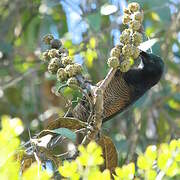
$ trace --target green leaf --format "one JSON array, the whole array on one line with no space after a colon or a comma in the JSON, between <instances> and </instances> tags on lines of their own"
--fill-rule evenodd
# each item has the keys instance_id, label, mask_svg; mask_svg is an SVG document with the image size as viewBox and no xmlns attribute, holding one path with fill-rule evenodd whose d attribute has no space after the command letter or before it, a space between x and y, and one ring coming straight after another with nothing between
<instances>
[{"instance_id":1,"label":"green leaf","mask_svg":"<svg viewBox=\"0 0 180 180\"><path fill-rule=\"evenodd\" d=\"M74 143L76 140L76 133L66 128L59 128L57 129L51 130L51 132L61 135L67 137L67 138L72 140Z\"/></svg>"},{"instance_id":2,"label":"green leaf","mask_svg":"<svg viewBox=\"0 0 180 180\"><path fill-rule=\"evenodd\" d=\"M87 17L87 19L89 23L90 27L96 31L99 31L101 26L101 16L99 12L95 12L97 13L89 14Z\"/></svg>"}]
</instances>

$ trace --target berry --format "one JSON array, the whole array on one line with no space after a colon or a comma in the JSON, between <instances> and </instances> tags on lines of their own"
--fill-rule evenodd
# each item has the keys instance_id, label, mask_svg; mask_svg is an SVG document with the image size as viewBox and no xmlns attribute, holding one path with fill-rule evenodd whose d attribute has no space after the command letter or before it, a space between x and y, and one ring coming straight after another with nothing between
<instances>
[{"instance_id":1,"label":"berry","mask_svg":"<svg viewBox=\"0 0 180 180\"><path fill-rule=\"evenodd\" d=\"M44 36L43 39L44 43L48 45L50 45L50 43L54 38L52 34L48 34Z\"/></svg>"},{"instance_id":2,"label":"berry","mask_svg":"<svg viewBox=\"0 0 180 180\"><path fill-rule=\"evenodd\" d=\"M117 68L119 65L119 59L116 57L111 57L109 58L107 63L109 67L113 68Z\"/></svg>"},{"instance_id":3,"label":"berry","mask_svg":"<svg viewBox=\"0 0 180 180\"><path fill-rule=\"evenodd\" d=\"M121 62L120 67L120 71L122 72L126 72L130 69L131 65L131 62L128 60L123 60L125 61Z\"/></svg>"},{"instance_id":4,"label":"berry","mask_svg":"<svg viewBox=\"0 0 180 180\"><path fill-rule=\"evenodd\" d=\"M50 41L51 47L52 48L58 49L62 46L62 42L58 39L53 39Z\"/></svg>"},{"instance_id":5,"label":"berry","mask_svg":"<svg viewBox=\"0 0 180 180\"><path fill-rule=\"evenodd\" d=\"M61 61L64 66L67 66L68 64L72 64L72 58L69 56L65 56L63 57L62 57Z\"/></svg>"},{"instance_id":6,"label":"berry","mask_svg":"<svg viewBox=\"0 0 180 180\"><path fill-rule=\"evenodd\" d=\"M74 77L72 77L68 79L67 84L69 87L73 87L72 88L77 86L78 84L78 82L76 78Z\"/></svg>"},{"instance_id":7,"label":"berry","mask_svg":"<svg viewBox=\"0 0 180 180\"><path fill-rule=\"evenodd\" d=\"M130 24L129 27L135 31L138 31L140 28L141 27L141 23L139 21L135 20L131 21L130 20Z\"/></svg>"},{"instance_id":8,"label":"berry","mask_svg":"<svg viewBox=\"0 0 180 180\"><path fill-rule=\"evenodd\" d=\"M58 57L56 58L60 57L59 52L57 49L50 49L48 53L48 54L50 58L53 58Z\"/></svg>"},{"instance_id":9,"label":"berry","mask_svg":"<svg viewBox=\"0 0 180 180\"><path fill-rule=\"evenodd\" d=\"M129 4L128 7L128 8L131 12L135 12L139 10L140 8L139 4L135 2L133 2Z\"/></svg>"},{"instance_id":10,"label":"berry","mask_svg":"<svg viewBox=\"0 0 180 180\"><path fill-rule=\"evenodd\" d=\"M76 75L77 73L75 68L74 65L67 65L65 68L65 70L69 77L72 77Z\"/></svg>"},{"instance_id":11,"label":"berry","mask_svg":"<svg viewBox=\"0 0 180 180\"><path fill-rule=\"evenodd\" d=\"M67 80L67 76L68 76L66 72L63 68L59 68L57 72L57 80L62 82L66 80Z\"/></svg>"},{"instance_id":12,"label":"berry","mask_svg":"<svg viewBox=\"0 0 180 180\"><path fill-rule=\"evenodd\" d=\"M48 66L48 70L51 74L55 74L60 66L60 60L58 58L55 58L51 59L51 60Z\"/></svg>"},{"instance_id":13,"label":"berry","mask_svg":"<svg viewBox=\"0 0 180 180\"><path fill-rule=\"evenodd\" d=\"M117 47L115 47L111 50L110 55L111 57L115 57L119 59L121 54L121 49Z\"/></svg>"},{"instance_id":14,"label":"berry","mask_svg":"<svg viewBox=\"0 0 180 180\"><path fill-rule=\"evenodd\" d=\"M129 57L133 55L133 46L129 44L126 44L122 49L122 53L125 57Z\"/></svg>"}]
</instances>

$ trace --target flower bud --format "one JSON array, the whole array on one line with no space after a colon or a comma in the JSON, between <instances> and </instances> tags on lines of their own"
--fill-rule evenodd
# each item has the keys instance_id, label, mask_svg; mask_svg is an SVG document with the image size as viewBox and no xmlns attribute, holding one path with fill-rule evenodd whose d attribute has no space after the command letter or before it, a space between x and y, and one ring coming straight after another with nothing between
<instances>
[{"instance_id":1,"label":"flower bud","mask_svg":"<svg viewBox=\"0 0 180 180\"><path fill-rule=\"evenodd\" d=\"M111 57L109 58L107 63L109 67L113 68L117 68L119 65L119 59L116 57Z\"/></svg>"},{"instance_id":2,"label":"flower bud","mask_svg":"<svg viewBox=\"0 0 180 180\"><path fill-rule=\"evenodd\" d=\"M67 76L68 76L64 69L63 68L59 68L57 72L57 80L62 82L66 80L67 80Z\"/></svg>"},{"instance_id":3,"label":"flower bud","mask_svg":"<svg viewBox=\"0 0 180 180\"><path fill-rule=\"evenodd\" d=\"M42 53L42 60L46 62L48 62L50 60L50 56L48 54L49 51L48 50Z\"/></svg>"},{"instance_id":4,"label":"flower bud","mask_svg":"<svg viewBox=\"0 0 180 180\"><path fill-rule=\"evenodd\" d=\"M126 72L130 69L131 65L131 64L130 60L123 60L125 61L121 62L120 67L119 67L121 72Z\"/></svg>"},{"instance_id":5,"label":"flower bud","mask_svg":"<svg viewBox=\"0 0 180 180\"><path fill-rule=\"evenodd\" d=\"M133 48L130 44L126 44L122 49L122 54L127 57L129 57L133 55Z\"/></svg>"},{"instance_id":6,"label":"flower bud","mask_svg":"<svg viewBox=\"0 0 180 180\"><path fill-rule=\"evenodd\" d=\"M53 39L50 41L51 47L52 48L58 49L62 46L62 42L58 39Z\"/></svg>"},{"instance_id":7,"label":"flower bud","mask_svg":"<svg viewBox=\"0 0 180 180\"><path fill-rule=\"evenodd\" d=\"M67 84L69 87L73 87L72 88L77 86L78 84L78 82L76 78L74 77L72 77L68 79Z\"/></svg>"},{"instance_id":8,"label":"flower bud","mask_svg":"<svg viewBox=\"0 0 180 180\"><path fill-rule=\"evenodd\" d=\"M133 56L132 54L133 59L137 59L139 57L140 53L140 51L137 47L133 46Z\"/></svg>"},{"instance_id":9,"label":"flower bud","mask_svg":"<svg viewBox=\"0 0 180 180\"><path fill-rule=\"evenodd\" d=\"M130 13L129 9L125 8L123 10L124 14L131 15L131 11Z\"/></svg>"},{"instance_id":10,"label":"flower bud","mask_svg":"<svg viewBox=\"0 0 180 180\"><path fill-rule=\"evenodd\" d=\"M121 49L116 47L115 47L111 50L110 55L111 57L115 57L119 59L121 54Z\"/></svg>"},{"instance_id":11,"label":"flower bud","mask_svg":"<svg viewBox=\"0 0 180 180\"><path fill-rule=\"evenodd\" d=\"M54 38L52 34L48 34L43 37L43 42L48 45L50 45L50 43Z\"/></svg>"},{"instance_id":12,"label":"flower bud","mask_svg":"<svg viewBox=\"0 0 180 180\"><path fill-rule=\"evenodd\" d=\"M127 31L123 31L121 35L120 36L120 42L123 44L129 44L131 40L130 32L129 34Z\"/></svg>"},{"instance_id":13,"label":"flower bud","mask_svg":"<svg viewBox=\"0 0 180 180\"><path fill-rule=\"evenodd\" d=\"M72 77L76 75L77 73L75 68L74 65L67 65L65 68L65 70L69 77Z\"/></svg>"},{"instance_id":14,"label":"flower bud","mask_svg":"<svg viewBox=\"0 0 180 180\"><path fill-rule=\"evenodd\" d=\"M82 70L82 66L80 64L76 63L73 65L76 72L76 74L81 74Z\"/></svg>"},{"instance_id":15,"label":"flower bud","mask_svg":"<svg viewBox=\"0 0 180 180\"><path fill-rule=\"evenodd\" d=\"M60 57L59 52L57 49L50 49L48 53L48 54L50 58L53 58L58 57L56 58Z\"/></svg>"},{"instance_id":16,"label":"flower bud","mask_svg":"<svg viewBox=\"0 0 180 180\"><path fill-rule=\"evenodd\" d=\"M141 42L142 43L143 42L143 38L142 34L138 32L134 32L132 36L132 41L135 46L139 46Z\"/></svg>"},{"instance_id":17,"label":"flower bud","mask_svg":"<svg viewBox=\"0 0 180 180\"><path fill-rule=\"evenodd\" d=\"M139 10L138 12L135 12L134 15L134 19L142 23L143 19L143 12L142 14Z\"/></svg>"},{"instance_id":18,"label":"flower bud","mask_svg":"<svg viewBox=\"0 0 180 180\"><path fill-rule=\"evenodd\" d=\"M129 15L124 15L122 19L123 24L128 24L129 23L131 19Z\"/></svg>"},{"instance_id":19,"label":"flower bud","mask_svg":"<svg viewBox=\"0 0 180 180\"><path fill-rule=\"evenodd\" d=\"M140 28L141 27L141 23L139 21L135 20L131 21L130 20L130 24L129 27L135 31L138 31Z\"/></svg>"},{"instance_id":20,"label":"flower bud","mask_svg":"<svg viewBox=\"0 0 180 180\"><path fill-rule=\"evenodd\" d=\"M61 61L64 66L67 66L68 64L72 64L72 58L69 56L65 56L63 57L62 57Z\"/></svg>"},{"instance_id":21,"label":"flower bud","mask_svg":"<svg viewBox=\"0 0 180 180\"><path fill-rule=\"evenodd\" d=\"M139 10L140 8L139 4L135 2L133 2L128 5L128 10L132 11L130 12L135 12Z\"/></svg>"},{"instance_id":22,"label":"flower bud","mask_svg":"<svg viewBox=\"0 0 180 180\"><path fill-rule=\"evenodd\" d=\"M54 74L55 74L60 66L60 60L57 58L53 58L52 60L51 58L50 64L49 62L48 69L49 73Z\"/></svg>"}]
</instances>

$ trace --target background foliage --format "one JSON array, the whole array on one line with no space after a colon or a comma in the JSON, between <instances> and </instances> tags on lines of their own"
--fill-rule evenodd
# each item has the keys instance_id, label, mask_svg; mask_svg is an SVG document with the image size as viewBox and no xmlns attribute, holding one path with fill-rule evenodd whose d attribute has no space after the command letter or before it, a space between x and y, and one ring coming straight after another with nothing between
<instances>
[{"instance_id":1,"label":"background foliage","mask_svg":"<svg viewBox=\"0 0 180 180\"><path fill-rule=\"evenodd\" d=\"M20 117L23 121L25 129L21 136L22 141L28 141L28 136L27 127L29 127L32 134L40 131L47 123L64 114L66 109L62 98L58 98L51 92L51 88L57 85L54 77L49 75L46 71L46 67L40 60L40 56L41 50L45 49L41 41L43 36L48 33L52 33L56 37L61 38L66 47L70 50L70 54L74 54L77 62L85 65L87 71L90 75L94 84L102 79L108 71L106 61L109 56L109 51L119 40L119 36L124 28L121 17L123 8L130 1L120 0L107 1L85 0L81 1L75 0L31 0L27 1L23 0L1 0L0 3L0 105L0 116L7 114L13 117ZM104 132L111 136L116 146L119 153L119 166L137 159L137 155L145 151L146 147L151 144L158 144L180 137L180 81L179 77L180 67L180 4L179 0L145 0L147 1L138 0L145 13L144 26L147 37L152 38L157 38L158 42L152 48L153 53L160 55L163 59L165 64L165 71L160 83L153 88L132 107L129 108L126 112L115 117L104 125ZM79 94L67 88L64 93L71 99L76 100ZM114 5L109 10L107 4L109 3Z\"/></svg>"}]
</instances>

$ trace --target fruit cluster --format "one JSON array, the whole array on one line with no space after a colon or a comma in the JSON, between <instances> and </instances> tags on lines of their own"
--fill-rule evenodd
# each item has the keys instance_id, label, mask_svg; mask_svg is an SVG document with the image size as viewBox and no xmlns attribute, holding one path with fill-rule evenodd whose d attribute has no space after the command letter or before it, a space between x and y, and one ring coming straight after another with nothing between
<instances>
[{"instance_id":1,"label":"fruit cluster","mask_svg":"<svg viewBox=\"0 0 180 180\"><path fill-rule=\"evenodd\" d=\"M77 80L75 76L82 73L82 67L80 64L74 63L72 58L69 55L69 53L67 49L62 46L62 42L58 39L54 39L54 38L52 35L48 34L43 39L44 43L50 46L50 49L43 52L42 56L42 60L48 62L48 69L49 73L54 74L56 74L57 78L57 80L62 82L67 81L67 85L70 86L77 84L78 84Z\"/></svg>"},{"instance_id":2,"label":"fruit cluster","mask_svg":"<svg viewBox=\"0 0 180 180\"><path fill-rule=\"evenodd\" d=\"M121 45L116 46L111 50L110 57L107 62L109 67L115 68L119 68L121 72L127 72L131 67L131 58L135 60L136 59L139 57L140 51L138 48L138 47L143 40L143 36L140 31L142 25L143 17L143 12L140 11L140 7L138 3L133 2L128 5L128 8L125 8L123 18L122 17L123 24L128 25L128 28L123 31L120 37L120 43Z\"/></svg>"}]
</instances>

